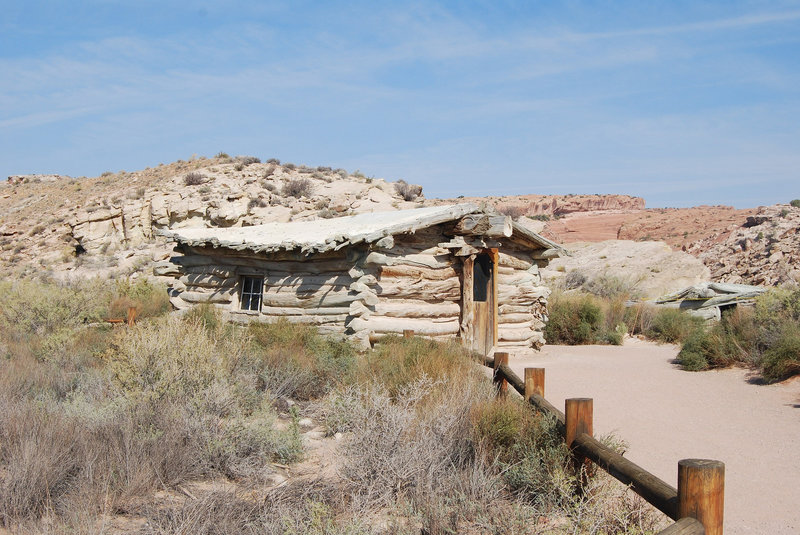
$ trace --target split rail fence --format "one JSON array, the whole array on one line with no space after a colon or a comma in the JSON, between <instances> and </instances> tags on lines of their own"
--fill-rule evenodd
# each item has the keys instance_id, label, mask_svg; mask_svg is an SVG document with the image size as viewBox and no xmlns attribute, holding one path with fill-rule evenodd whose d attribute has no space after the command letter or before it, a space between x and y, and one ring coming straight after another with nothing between
<instances>
[{"instance_id":1,"label":"split rail fence","mask_svg":"<svg viewBox=\"0 0 800 535\"><path fill-rule=\"evenodd\" d=\"M579 474L593 462L631 489L660 511L676 522L659 533L659 535L723 535L724 464L720 461L700 459L686 459L678 461L678 484L677 489L642 468L593 438L593 400L589 398L574 398L566 400L564 413L560 411L544 398L545 368L525 368L523 381L508 366L509 353L496 352L494 357L484 357L484 364L494 369L494 380L498 389L498 396L507 397L509 384L529 403L537 410L555 419L558 429L572 453Z\"/></svg>"}]
</instances>

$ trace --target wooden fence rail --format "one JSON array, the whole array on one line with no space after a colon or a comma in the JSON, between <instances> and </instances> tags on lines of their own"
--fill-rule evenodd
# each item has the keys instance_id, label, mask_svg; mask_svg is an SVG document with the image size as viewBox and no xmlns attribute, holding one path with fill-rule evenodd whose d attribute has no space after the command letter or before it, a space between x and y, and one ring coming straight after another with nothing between
<instances>
[{"instance_id":1,"label":"wooden fence rail","mask_svg":"<svg viewBox=\"0 0 800 535\"><path fill-rule=\"evenodd\" d=\"M722 535L723 519L724 465L721 461L690 459L678 461L679 472L677 489L596 440L592 435L592 400L588 398L575 398L566 400L564 413L544 399L544 368L526 368L524 381L517 376L508 365L509 354L497 352L494 357L484 357L484 364L494 369L494 380L498 389L498 396L508 396L508 384L536 409L554 419L556 427L572 451L579 475L587 472L580 468L590 462L602 468L676 522L664 530L658 535Z\"/></svg>"}]
</instances>

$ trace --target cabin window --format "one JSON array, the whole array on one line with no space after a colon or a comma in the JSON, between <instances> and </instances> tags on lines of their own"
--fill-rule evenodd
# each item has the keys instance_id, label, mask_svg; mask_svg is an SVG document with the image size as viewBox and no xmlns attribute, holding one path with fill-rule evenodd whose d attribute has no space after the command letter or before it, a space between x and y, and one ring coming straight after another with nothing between
<instances>
[{"instance_id":1,"label":"cabin window","mask_svg":"<svg viewBox=\"0 0 800 535\"><path fill-rule=\"evenodd\" d=\"M240 304L240 310L259 311L261 306L264 277L248 276L244 276L241 281Z\"/></svg>"},{"instance_id":2,"label":"cabin window","mask_svg":"<svg viewBox=\"0 0 800 535\"><path fill-rule=\"evenodd\" d=\"M473 302L486 302L489 294L489 287L492 282L493 263L489 255L481 254L476 257L474 262L473 279Z\"/></svg>"}]
</instances>

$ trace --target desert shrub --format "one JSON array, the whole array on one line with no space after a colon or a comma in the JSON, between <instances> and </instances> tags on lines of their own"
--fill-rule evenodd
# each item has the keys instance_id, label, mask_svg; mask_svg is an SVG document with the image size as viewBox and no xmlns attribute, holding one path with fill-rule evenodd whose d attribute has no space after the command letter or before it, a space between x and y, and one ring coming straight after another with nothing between
<instances>
[{"instance_id":1,"label":"desert shrub","mask_svg":"<svg viewBox=\"0 0 800 535\"><path fill-rule=\"evenodd\" d=\"M524 215L527 211L527 207L523 205L515 205L507 204L509 205L504 205L497 208L498 212L504 215L511 217L512 219L516 219Z\"/></svg>"},{"instance_id":2,"label":"desert shrub","mask_svg":"<svg viewBox=\"0 0 800 535\"><path fill-rule=\"evenodd\" d=\"M269 203L264 199L260 197L255 198L251 198L248 203L248 210L251 210L255 208L261 208L269 206Z\"/></svg>"},{"instance_id":3,"label":"desert shrub","mask_svg":"<svg viewBox=\"0 0 800 535\"><path fill-rule=\"evenodd\" d=\"M112 299L108 308L108 317L117 318L126 317L128 307L135 307L137 311L137 318L143 319L162 315L171 310L167 289L164 284L151 281L143 276L133 281L125 280L117 282L115 287L112 291Z\"/></svg>"},{"instance_id":4,"label":"desert shrub","mask_svg":"<svg viewBox=\"0 0 800 535\"><path fill-rule=\"evenodd\" d=\"M704 322L702 319L691 315L686 312L673 308L658 308L651 320L650 324L644 334L649 338L669 343L679 343L687 339L691 332L702 326Z\"/></svg>"},{"instance_id":5,"label":"desert shrub","mask_svg":"<svg viewBox=\"0 0 800 535\"><path fill-rule=\"evenodd\" d=\"M765 350L760 362L764 378L771 382L781 380L800 373L800 326L787 322L775 343Z\"/></svg>"},{"instance_id":6,"label":"desert shrub","mask_svg":"<svg viewBox=\"0 0 800 535\"><path fill-rule=\"evenodd\" d=\"M710 366L710 361L717 353L718 348L715 340L711 333L703 328L698 328L690 332L684 342L676 360L685 369L691 371L707 370Z\"/></svg>"},{"instance_id":7,"label":"desert shrub","mask_svg":"<svg viewBox=\"0 0 800 535\"><path fill-rule=\"evenodd\" d=\"M266 179L270 177L274 174L277 169L277 165L274 163L269 163L263 172L262 177Z\"/></svg>"},{"instance_id":8,"label":"desert shrub","mask_svg":"<svg viewBox=\"0 0 800 535\"><path fill-rule=\"evenodd\" d=\"M620 276L605 273L588 280L583 286L583 290L596 296L608 298L617 296L634 297L638 294L636 288L639 282L628 277Z\"/></svg>"},{"instance_id":9,"label":"desert shrub","mask_svg":"<svg viewBox=\"0 0 800 535\"><path fill-rule=\"evenodd\" d=\"M257 163L261 163L261 161L258 157L250 156L238 156L234 158L235 162L242 165L244 167Z\"/></svg>"},{"instance_id":10,"label":"desert shrub","mask_svg":"<svg viewBox=\"0 0 800 535\"><path fill-rule=\"evenodd\" d=\"M550 221L550 216L546 214L535 214L537 215L533 215L527 216L531 219L541 221Z\"/></svg>"},{"instance_id":11,"label":"desert shrub","mask_svg":"<svg viewBox=\"0 0 800 535\"><path fill-rule=\"evenodd\" d=\"M571 269L564 277L564 287L567 289L574 289L579 288L587 281L587 277L582 271L575 269Z\"/></svg>"},{"instance_id":12,"label":"desert shrub","mask_svg":"<svg viewBox=\"0 0 800 535\"><path fill-rule=\"evenodd\" d=\"M312 399L321 397L331 389L349 378L355 367L355 349L348 341L322 336L315 328L282 320L275 323L251 323L246 330L253 342L248 364L264 389L276 398L287 397L302 399Z\"/></svg>"},{"instance_id":13,"label":"desert shrub","mask_svg":"<svg viewBox=\"0 0 800 535\"><path fill-rule=\"evenodd\" d=\"M194 186L203 184L207 178L204 175L195 171L187 173L184 177L184 184L188 186Z\"/></svg>"},{"instance_id":14,"label":"desert shrub","mask_svg":"<svg viewBox=\"0 0 800 535\"><path fill-rule=\"evenodd\" d=\"M571 484L572 477L569 472L569 452L556 428L554 420L534 412L521 399L507 400L487 400L473 407L472 414L474 440L484 448L485 454L496 460L506 483L516 495L545 510L566 505L564 500L571 492L564 492L564 483Z\"/></svg>"},{"instance_id":15,"label":"desert shrub","mask_svg":"<svg viewBox=\"0 0 800 535\"><path fill-rule=\"evenodd\" d=\"M760 370L764 379L769 382L781 380L800 372L800 344L800 329L797 324L800 319L800 289L793 288L772 289L756 298L754 309L740 306L733 310L724 312L721 321L707 328L693 331L682 347L678 360L685 369L696 370L728 366L737 363L755 367Z\"/></svg>"},{"instance_id":16,"label":"desert shrub","mask_svg":"<svg viewBox=\"0 0 800 535\"><path fill-rule=\"evenodd\" d=\"M359 362L358 380L364 384L378 379L389 391L392 395L424 375L435 381L448 377L462 377L474 371L475 362L466 349L456 342L439 342L426 338L419 337L403 338L396 336L388 336L382 340L375 350L365 355Z\"/></svg>"},{"instance_id":17,"label":"desert shrub","mask_svg":"<svg viewBox=\"0 0 800 535\"><path fill-rule=\"evenodd\" d=\"M487 379L469 381L462 378L443 387L442 383L424 375L402 387L392 397L384 384L377 382L358 387L353 386L338 393L345 399L337 405L348 410L339 420L346 420L349 437L344 446L342 473L351 490L361 502L370 506L389 505L399 498L409 496L418 503L422 503L432 496L457 490L474 494L492 487L485 480L491 478L486 474L474 477L471 484L480 484L480 488L462 488L471 481L461 476L472 471L474 458L470 432L470 407L477 400L491 396ZM495 488L496 497L500 488Z\"/></svg>"},{"instance_id":18,"label":"desert shrub","mask_svg":"<svg viewBox=\"0 0 800 535\"><path fill-rule=\"evenodd\" d=\"M0 320L0 326L9 336L20 337L28 337L33 334L41 336L51 335L63 329L74 328L87 323L99 321L106 313L107 294L103 290L103 285L94 281L85 281L72 284L61 284L53 282L36 282L28 280L0 282L0 300L3 304Z\"/></svg>"},{"instance_id":19,"label":"desert shrub","mask_svg":"<svg viewBox=\"0 0 800 535\"><path fill-rule=\"evenodd\" d=\"M598 299L591 295L579 294L574 295L562 294L552 294L548 304L548 311L549 319L543 334L549 343L574 345L595 343L602 338L601 334L605 328L605 320L601 303Z\"/></svg>"},{"instance_id":20,"label":"desert shrub","mask_svg":"<svg viewBox=\"0 0 800 535\"><path fill-rule=\"evenodd\" d=\"M313 184L311 180L306 178L294 178L285 183L282 189L282 194L285 196L289 196L297 198L310 196L313 190Z\"/></svg>"},{"instance_id":21,"label":"desert shrub","mask_svg":"<svg viewBox=\"0 0 800 535\"><path fill-rule=\"evenodd\" d=\"M793 207L800 208L800 199L792 199L794 200L790 201L790 205Z\"/></svg>"},{"instance_id":22,"label":"desert shrub","mask_svg":"<svg viewBox=\"0 0 800 535\"><path fill-rule=\"evenodd\" d=\"M215 156L215 158L222 159L229 159L230 157L228 154L222 151L219 151Z\"/></svg>"},{"instance_id":23,"label":"desert shrub","mask_svg":"<svg viewBox=\"0 0 800 535\"><path fill-rule=\"evenodd\" d=\"M293 170L297 169L297 167L294 163L288 162L284 164L283 163L283 167L287 168L285 169Z\"/></svg>"},{"instance_id":24,"label":"desert shrub","mask_svg":"<svg viewBox=\"0 0 800 535\"><path fill-rule=\"evenodd\" d=\"M640 334L644 335L650 330L653 320L659 309L660 308L646 303L638 303L626 308L623 321L628 327L631 334Z\"/></svg>"},{"instance_id":25,"label":"desert shrub","mask_svg":"<svg viewBox=\"0 0 800 535\"><path fill-rule=\"evenodd\" d=\"M422 193L422 186L412 184L408 184L406 181L401 179L395 183L395 189L396 193L402 197L406 201L412 201L419 197Z\"/></svg>"}]
</instances>

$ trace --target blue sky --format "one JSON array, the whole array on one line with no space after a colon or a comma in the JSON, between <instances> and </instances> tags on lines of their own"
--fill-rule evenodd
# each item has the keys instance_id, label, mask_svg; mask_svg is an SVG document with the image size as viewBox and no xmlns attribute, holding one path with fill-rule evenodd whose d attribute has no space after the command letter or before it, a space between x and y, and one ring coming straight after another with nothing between
<instances>
[{"instance_id":1,"label":"blue sky","mask_svg":"<svg viewBox=\"0 0 800 535\"><path fill-rule=\"evenodd\" d=\"M307 164L360 169L364 174L424 184L426 196L505 195L532 193L622 193L643 196L652 207L728 203L742 208L800 198L800 1L653 2L576 1L392 2L173 2L169 1L25 2L0 0L0 175L46 172L93 176L107 171L130 170L222 151Z\"/></svg>"}]
</instances>

